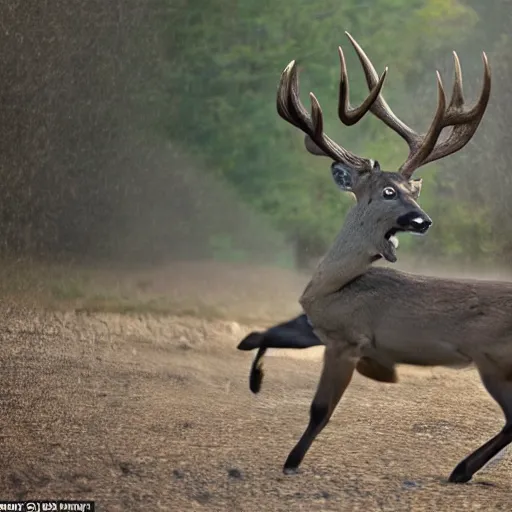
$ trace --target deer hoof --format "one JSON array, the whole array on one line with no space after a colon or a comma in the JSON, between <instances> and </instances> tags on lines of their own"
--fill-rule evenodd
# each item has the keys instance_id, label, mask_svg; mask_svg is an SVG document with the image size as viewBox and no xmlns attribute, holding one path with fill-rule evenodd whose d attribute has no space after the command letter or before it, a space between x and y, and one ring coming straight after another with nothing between
<instances>
[{"instance_id":1,"label":"deer hoof","mask_svg":"<svg viewBox=\"0 0 512 512\"><path fill-rule=\"evenodd\" d=\"M299 474L299 472L300 472L298 467L289 467L285 466L283 469L283 473L286 475L290 476Z\"/></svg>"},{"instance_id":2,"label":"deer hoof","mask_svg":"<svg viewBox=\"0 0 512 512\"><path fill-rule=\"evenodd\" d=\"M473 475L468 473L465 461L463 461L454 469L450 476L448 480L451 483L466 483L470 481Z\"/></svg>"}]
</instances>

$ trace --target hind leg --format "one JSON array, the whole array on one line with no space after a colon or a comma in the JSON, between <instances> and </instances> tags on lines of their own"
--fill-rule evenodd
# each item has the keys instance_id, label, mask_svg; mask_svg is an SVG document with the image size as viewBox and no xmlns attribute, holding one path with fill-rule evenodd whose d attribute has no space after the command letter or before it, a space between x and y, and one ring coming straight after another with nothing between
<instances>
[{"instance_id":1,"label":"hind leg","mask_svg":"<svg viewBox=\"0 0 512 512\"><path fill-rule=\"evenodd\" d=\"M263 358L268 348L295 349L303 349L325 345L315 333L305 314L303 314L291 320L274 326L263 332L252 332L241 341L237 349L247 351L259 348L250 369L249 382L250 390L256 394L260 391L264 375L263 364ZM398 379L394 364L384 364L368 353L359 360L356 369L360 374L368 378L379 382L396 383Z\"/></svg>"},{"instance_id":2,"label":"hind leg","mask_svg":"<svg viewBox=\"0 0 512 512\"><path fill-rule=\"evenodd\" d=\"M368 378L379 382L388 383L398 383L398 376L394 365L385 365L376 360L366 356L362 356L357 363L356 368L357 372Z\"/></svg>"},{"instance_id":3,"label":"hind leg","mask_svg":"<svg viewBox=\"0 0 512 512\"><path fill-rule=\"evenodd\" d=\"M265 347L260 347L255 357L251 366L249 378L249 386L252 393L256 394L260 392L262 381L264 376L263 363L262 359L268 349Z\"/></svg>"},{"instance_id":4,"label":"hind leg","mask_svg":"<svg viewBox=\"0 0 512 512\"><path fill-rule=\"evenodd\" d=\"M262 332L252 332L241 341L237 347L239 350L248 351L257 348L305 349L310 347L323 345L323 343L315 334L312 327L304 313L289 321L278 324Z\"/></svg>"},{"instance_id":5,"label":"hind leg","mask_svg":"<svg viewBox=\"0 0 512 512\"><path fill-rule=\"evenodd\" d=\"M263 332L252 332L240 342L237 348L240 350L251 350L259 348L251 367L249 378L249 382L250 390L255 394L260 391L264 374L263 367L263 358L268 348L297 349L304 349L316 346L322 346L323 342L314 334L313 329L307 319L306 315L303 314L291 320L274 326Z\"/></svg>"},{"instance_id":6,"label":"hind leg","mask_svg":"<svg viewBox=\"0 0 512 512\"><path fill-rule=\"evenodd\" d=\"M485 373L480 369L481 379L489 394L493 397L503 410L505 417L505 425L499 433L459 463L450 476L449 481L455 483L464 483L469 481L478 470L479 470L497 454L512 442L512 380L498 373Z\"/></svg>"}]
</instances>

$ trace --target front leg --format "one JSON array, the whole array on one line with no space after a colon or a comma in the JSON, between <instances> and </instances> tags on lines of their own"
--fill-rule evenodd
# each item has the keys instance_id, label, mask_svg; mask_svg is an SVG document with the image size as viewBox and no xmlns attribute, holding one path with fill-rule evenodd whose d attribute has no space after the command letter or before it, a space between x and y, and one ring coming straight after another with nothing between
<instances>
[{"instance_id":1,"label":"front leg","mask_svg":"<svg viewBox=\"0 0 512 512\"><path fill-rule=\"evenodd\" d=\"M296 472L304 457L315 439L327 424L342 396L351 381L356 364L356 360L352 358L351 350L347 347L341 347L330 344L324 352L323 367L319 383L310 411L310 421L305 431L299 441L290 453L285 463L283 470L287 474Z\"/></svg>"}]
</instances>

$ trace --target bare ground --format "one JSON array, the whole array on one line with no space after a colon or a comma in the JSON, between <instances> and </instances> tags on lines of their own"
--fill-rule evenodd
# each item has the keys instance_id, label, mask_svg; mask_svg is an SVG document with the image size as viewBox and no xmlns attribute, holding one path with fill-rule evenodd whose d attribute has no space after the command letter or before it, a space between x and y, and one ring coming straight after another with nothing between
<instances>
[{"instance_id":1,"label":"bare ground","mask_svg":"<svg viewBox=\"0 0 512 512\"><path fill-rule=\"evenodd\" d=\"M512 464L508 455L466 485L448 485L445 480L458 461L501 429L503 417L496 404L486 394L473 371L400 369L401 383L384 386L357 375L332 420L311 448L298 476L283 476L281 465L307 423L308 411L320 369L317 350L311 358L306 352L296 353L304 358L270 357L266 363L266 377L261 394L255 397L248 391L247 376L252 355L235 351L236 344L250 328L234 322L187 317L106 313L47 311L1 303L0 400L0 498L95 499L99 510L117 511L162 510L178 511L195 510L352 510L509 510L512 496L510 479Z\"/></svg>"}]
</instances>

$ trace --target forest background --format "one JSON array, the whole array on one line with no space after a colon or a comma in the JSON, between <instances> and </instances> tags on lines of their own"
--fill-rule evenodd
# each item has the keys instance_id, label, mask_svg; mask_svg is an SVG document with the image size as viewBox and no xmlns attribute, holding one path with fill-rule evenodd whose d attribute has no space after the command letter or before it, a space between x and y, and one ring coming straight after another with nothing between
<instances>
[{"instance_id":1,"label":"forest background","mask_svg":"<svg viewBox=\"0 0 512 512\"><path fill-rule=\"evenodd\" d=\"M386 170L395 170L408 153L402 140L370 115L353 128L342 127L336 115L339 72L337 45L344 46L354 105L368 94L362 71L343 31L348 30L366 50L379 72L390 67L383 93L395 112L419 132L427 129L437 104L435 70L440 70L448 93L453 79L453 49L461 59L467 102L476 101L483 80L482 51L488 52L493 75L493 88L488 111L473 141L462 151L417 173L425 180L420 203L434 220L435 228L424 238L402 237L402 254L416 261L454 262L459 265L510 266L512 261L512 171L509 165L512 149L508 120L512 118L512 48L509 28L512 14L512 0L296 0L288 3L265 0L154 0L6 1L0 8L0 256L6 260L143 266L187 260L253 263L292 268L303 267L323 253L337 232L352 199L340 194L330 179L329 160L311 156L304 150L302 134L278 117L275 106L276 87L282 70L293 58L300 63L302 98L307 105L307 91L315 91L325 112L327 133L350 150L379 161Z\"/></svg>"}]
</instances>

